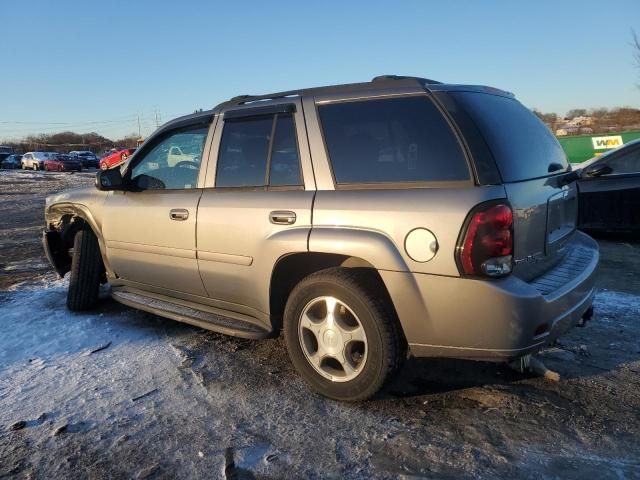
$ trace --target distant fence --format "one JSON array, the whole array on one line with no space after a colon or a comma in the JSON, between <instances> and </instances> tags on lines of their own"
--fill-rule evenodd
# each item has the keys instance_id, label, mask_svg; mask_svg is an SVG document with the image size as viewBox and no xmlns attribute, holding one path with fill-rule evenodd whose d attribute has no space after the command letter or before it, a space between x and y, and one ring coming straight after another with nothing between
<instances>
[{"instance_id":1,"label":"distant fence","mask_svg":"<svg viewBox=\"0 0 640 480\"><path fill-rule=\"evenodd\" d=\"M611 149L616 148L633 140L640 138L640 131L627 132L585 135L557 137L568 158L569 162L574 163L578 163L603 153Z\"/></svg>"}]
</instances>

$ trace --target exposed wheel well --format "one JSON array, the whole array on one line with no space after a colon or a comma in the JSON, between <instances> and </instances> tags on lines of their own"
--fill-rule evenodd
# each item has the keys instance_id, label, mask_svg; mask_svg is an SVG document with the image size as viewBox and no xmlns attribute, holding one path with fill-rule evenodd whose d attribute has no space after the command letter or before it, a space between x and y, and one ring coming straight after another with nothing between
<instances>
[{"instance_id":1,"label":"exposed wheel well","mask_svg":"<svg viewBox=\"0 0 640 480\"><path fill-rule=\"evenodd\" d=\"M93 231L90 225L85 219L78 215L74 214L64 214L56 224L49 225L50 231L57 233L48 238L49 246L57 271L66 273L71 270L71 266L72 258L68 251L74 247L74 240L77 232L86 227ZM102 283L106 282L105 274L103 273ZM92 232L96 235L96 232Z\"/></svg>"},{"instance_id":2,"label":"exposed wheel well","mask_svg":"<svg viewBox=\"0 0 640 480\"><path fill-rule=\"evenodd\" d=\"M372 287L377 289L380 295L384 296L387 300L391 309L395 312L395 308L382 279L373 265L361 258L337 254L310 252L301 252L282 257L276 264L272 273L270 288L270 310L273 327L275 332L279 331L282 325L282 317L288 297L295 286L304 278L318 271L334 267L339 267L365 269L373 280Z\"/></svg>"}]
</instances>

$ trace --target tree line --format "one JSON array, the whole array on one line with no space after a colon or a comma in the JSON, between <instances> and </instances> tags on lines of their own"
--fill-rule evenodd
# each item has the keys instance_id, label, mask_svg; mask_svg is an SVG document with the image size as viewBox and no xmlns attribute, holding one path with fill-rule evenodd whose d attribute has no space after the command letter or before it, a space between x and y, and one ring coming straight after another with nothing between
<instances>
[{"instance_id":1,"label":"tree line","mask_svg":"<svg viewBox=\"0 0 640 480\"><path fill-rule=\"evenodd\" d=\"M11 141L2 144L12 146L16 152L23 153L30 151L49 151L63 153L75 150L90 150L96 153L101 153L109 150L114 147L131 148L135 148L137 144L138 136L133 134L114 140L102 136L95 132L83 134L67 131L63 132L50 134L38 134L30 135L19 140Z\"/></svg>"},{"instance_id":2,"label":"tree line","mask_svg":"<svg viewBox=\"0 0 640 480\"><path fill-rule=\"evenodd\" d=\"M605 108L587 109L571 109L563 118L554 113L544 113L534 109L534 113L554 132L568 122L579 117L589 117L590 121L588 127L595 133L604 133L612 131L621 131L640 130L640 109L624 107L609 109Z\"/></svg>"}]
</instances>

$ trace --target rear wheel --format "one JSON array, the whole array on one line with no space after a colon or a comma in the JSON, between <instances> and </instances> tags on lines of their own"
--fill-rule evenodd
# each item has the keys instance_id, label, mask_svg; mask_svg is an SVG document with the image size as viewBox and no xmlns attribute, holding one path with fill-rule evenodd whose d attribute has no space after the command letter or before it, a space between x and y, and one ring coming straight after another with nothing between
<instances>
[{"instance_id":1,"label":"rear wheel","mask_svg":"<svg viewBox=\"0 0 640 480\"><path fill-rule=\"evenodd\" d=\"M348 401L365 400L377 392L401 363L405 354L404 342L394 313L390 305L386 302L374 277L368 272L359 269L333 268L318 272L302 280L293 290L287 302L284 317L284 331L286 344L292 363L313 390L333 399Z\"/></svg>"},{"instance_id":2,"label":"rear wheel","mask_svg":"<svg viewBox=\"0 0 640 480\"><path fill-rule=\"evenodd\" d=\"M72 311L79 311L86 310L94 306L97 301L100 282L103 270L103 266L98 243L96 236L90 228L85 225L76 235L74 239L73 255L72 262L67 299L67 307Z\"/></svg>"},{"instance_id":3,"label":"rear wheel","mask_svg":"<svg viewBox=\"0 0 640 480\"><path fill-rule=\"evenodd\" d=\"M38 164L36 163L34 163L32 167L34 171L37 171L38 169Z\"/></svg>"}]
</instances>

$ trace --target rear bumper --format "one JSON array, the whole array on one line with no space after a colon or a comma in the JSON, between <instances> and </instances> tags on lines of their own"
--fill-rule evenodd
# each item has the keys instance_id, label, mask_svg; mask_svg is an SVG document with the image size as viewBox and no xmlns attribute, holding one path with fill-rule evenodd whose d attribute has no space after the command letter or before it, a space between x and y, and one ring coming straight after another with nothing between
<instances>
[{"instance_id":1,"label":"rear bumper","mask_svg":"<svg viewBox=\"0 0 640 480\"><path fill-rule=\"evenodd\" d=\"M379 272L389 290L412 353L417 356L428 356L466 358L484 360L508 360L539 350L578 323L591 306L595 292L595 278L599 257L597 242L578 231L573 246L581 257L579 262L568 260L533 282L525 282L514 276L492 281L384 271Z\"/></svg>"}]
</instances>

